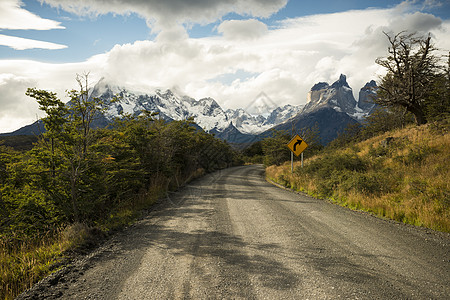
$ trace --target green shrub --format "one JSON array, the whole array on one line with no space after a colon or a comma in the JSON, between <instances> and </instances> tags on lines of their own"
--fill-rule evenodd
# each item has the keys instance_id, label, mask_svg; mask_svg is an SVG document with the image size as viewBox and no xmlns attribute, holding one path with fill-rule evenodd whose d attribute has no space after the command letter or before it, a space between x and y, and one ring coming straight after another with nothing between
<instances>
[{"instance_id":1,"label":"green shrub","mask_svg":"<svg viewBox=\"0 0 450 300\"><path fill-rule=\"evenodd\" d=\"M363 173L353 172L341 185L342 189L347 192L353 190L368 195L379 195L386 192L390 190L388 180L386 174L370 172L371 173Z\"/></svg>"},{"instance_id":2,"label":"green shrub","mask_svg":"<svg viewBox=\"0 0 450 300\"><path fill-rule=\"evenodd\" d=\"M425 145L418 147L409 149L408 153L405 155L399 155L395 157L395 160L402 163L406 165L411 165L419 163L426 159L428 156L434 154L438 152L436 149L431 147L427 145Z\"/></svg>"},{"instance_id":3,"label":"green shrub","mask_svg":"<svg viewBox=\"0 0 450 300\"><path fill-rule=\"evenodd\" d=\"M331 178L334 171L344 171L346 170L359 172L363 172L367 170L367 162L366 162L356 154L345 153L341 154L339 153L335 153L324 156L313 161L306 165L303 172L308 173L317 177L326 179ZM303 170L297 168L295 173L299 173Z\"/></svg>"}]
</instances>

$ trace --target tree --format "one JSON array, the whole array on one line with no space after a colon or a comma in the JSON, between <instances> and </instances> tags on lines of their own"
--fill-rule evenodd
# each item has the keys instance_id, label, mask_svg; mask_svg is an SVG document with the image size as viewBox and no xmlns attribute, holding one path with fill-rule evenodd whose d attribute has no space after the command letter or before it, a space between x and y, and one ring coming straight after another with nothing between
<instances>
[{"instance_id":1,"label":"tree","mask_svg":"<svg viewBox=\"0 0 450 300\"><path fill-rule=\"evenodd\" d=\"M446 67L443 68L443 72L437 76L434 82L433 89L429 96L427 100L427 106L426 111L427 117L429 121L437 121L442 120L446 118L450 115L450 53L449 53Z\"/></svg>"},{"instance_id":2,"label":"tree","mask_svg":"<svg viewBox=\"0 0 450 300\"><path fill-rule=\"evenodd\" d=\"M92 190L100 185L90 184L96 178L94 171L98 173L98 154L90 150L95 140L95 135L91 127L95 116L102 111L100 99L89 96L88 73L75 77L79 85L79 90L73 90L68 93L71 99L67 106L57 98L55 93L34 89L28 89L27 95L36 99L40 106L39 108L45 112L46 116L43 121L47 131L37 146L30 152L36 169L40 171L36 185L45 191L48 198L58 202L69 219L76 221L81 221L88 210L93 207L92 199L98 200ZM51 169L52 179L48 181L47 174L47 168ZM51 141L49 148L47 144L47 140ZM70 210L66 205L70 203Z\"/></svg>"},{"instance_id":3,"label":"tree","mask_svg":"<svg viewBox=\"0 0 450 300\"><path fill-rule=\"evenodd\" d=\"M66 121L66 117L68 110L64 103L57 97L56 93L51 92L43 90L38 90L35 88L28 88L26 94L26 95L30 97L35 98L39 105L39 109L46 113L46 117L42 118L46 131L44 134L45 137L49 139L50 143L51 153L51 161L52 177L55 177L55 140L61 133L63 129L63 126Z\"/></svg>"},{"instance_id":4,"label":"tree","mask_svg":"<svg viewBox=\"0 0 450 300\"><path fill-rule=\"evenodd\" d=\"M286 146L290 139L291 138L287 131L281 131L273 130L272 136L264 139L262 142L262 147L264 155L264 164L267 166L274 165L279 165L286 161L290 160L290 151Z\"/></svg>"},{"instance_id":5,"label":"tree","mask_svg":"<svg viewBox=\"0 0 450 300\"><path fill-rule=\"evenodd\" d=\"M414 115L416 123L419 125L427 123L426 110L427 100L432 92L434 80L439 71L438 64L439 60L437 56L432 53L435 49L431 42L431 36L423 37L419 37L414 33L407 33L403 31L393 36L384 32L389 42L388 53L390 54L385 58L378 58L375 62L387 69L387 74L383 77L379 86L378 96L374 101L383 106L399 106L403 107Z\"/></svg>"},{"instance_id":6,"label":"tree","mask_svg":"<svg viewBox=\"0 0 450 300\"><path fill-rule=\"evenodd\" d=\"M310 156L314 155L320 151L324 148L320 141L320 130L318 125L317 123L312 127L307 127L301 128L299 132L297 132L302 139L308 144L308 146L305 150L304 153Z\"/></svg>"}]
</instances>

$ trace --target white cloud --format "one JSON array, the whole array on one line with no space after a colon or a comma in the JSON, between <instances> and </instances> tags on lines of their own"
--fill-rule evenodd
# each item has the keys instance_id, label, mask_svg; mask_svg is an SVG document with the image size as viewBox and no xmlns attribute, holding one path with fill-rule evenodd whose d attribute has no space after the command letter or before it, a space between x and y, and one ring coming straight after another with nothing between
<instances>
[{"instance_id":1,"label":"white cloud","mask_svg":"<svg viewBox=\"0 0 450 300\"><path fill-rule=\"evenodd\" d=\"M0 3L0 29L17 30L40 30L65 29L59 22L42 18L20 7L23 3L19 0L2 0ZM53 50L66 48L68 46L47 42L11 36L0 34L0 45L9 47L18 50L32 49L36 48Z\"/></svg>"},{"instance_id":2,"label":"white cloud","mask_svg":"<svg viewBox=\"0 0 450 300\"><path fill-rule=\"evenodd\" d=\"M268 30L267 25L255 19L251 19L247 20L227 20L221 23L218 27L218 32L222 34L227 39L235 39L239 40L246 39L255 39L260 37L267 33Z\"/></svg>"},{"instance_id":3,"label":"white cloud","mask_svg":"<svg viewBox=\"0 0 450 300\"><path fill-rule=\"evenodd\" d=\"M16 76L12 74L4 74L0 74L0 132L7 132L12 131L22 126L29 125L31 120L36 120L37 118L36 114L38 109L38 104L26 98L22 93L28 87L32 86L36 83L31 79ZM16 108L20 107L20 109Z\"/></svg>"},{"instance_id":4,"label":"white cloud","mask_svg":"<svg viewBox=\"0 0 450 300\"><path fill-rule=\"evenodd\" d=\"M141 90L159 88L177 88L188 95L197 98L212 96L225 108L246 108L262 91L279 105L305 103L307 93L314 84L320 81L334 82L344 73L356 96L363 85L383 72L382 68L374 63L376 58L387 54L387 40L383 32L403 30L425 32L430 30L438 48L450 50L450 20L443 21L431 15L412 11L408 7L409 1L401 6L390 9L371 9L297 18L280 22L276 28L265 29L254 39L231 38L230 34L237 28L248 29L244 36L249 36L263 28L261 21L240 21L222 22L222 35L197 39L190 38L181 25L167 27L154 41L137 41L131 44L117 45L107 53L98 55L85 62L72 64L48 64L29 62L0 60L0 69L28 83L35 81L38 88L53 89L62 97L64 90L75 87L75 74L85 71L92 71L92 82L103 76L118 84L126 86L131 85ZM178 10L167 14L184 16L181 21L197 21L205 18L211 20L222 14L215 5L214 13L208 14L206 8L202 10L203 18ZM0 90L1 101L6 101L13 90L17 93L12 96L24 95L25 90L18 91L24 84L14 89ZM162 12L178 1L148 1L150 6L161 5L156 11ZM138 4L143 5L143 1L131 1L130 6L135 10ZM98 0L93 2L96 6L111 2ZM230 76L240 73L249 76L237 76L233 82ZM205 1L191 1L199 5ZM255 26L250 29L243 25ZM253 10L246 8L249 14ZM63 5L70 3L62 1Z\"/></svg>"},{"instance_id":5,"label":"white cloud","mask_svg":"<svg viewBox=\"0 0 450 300\"><path fill-rule=\"evenodd\" d=\"M50 90L57 93L59 98L65 102L69 100L66 96L66 90L77 88L77 84L75 80L76 73L81 74L86 71L102 69L103 61L101 57L95 56L83 63L57 64L42 63L28 60L0 60L0 93L0 133L13 131L25 125L30 124L36 120L38 116L42 116L42 113L38 110L38 106L35 100L25 95L27 88L35 87L39 89ZM100 79L92 73L91 79L93 84Z\"/></svg>"},{"instance_id":6,"label":"white cloud","mask_svg":"<svg viewBox=\"0 0 450 300\"><path fill-rule=\"evenodd\" d=\"M4 35L0 33L0 45L10 47L16 50L34 49L35 48L54 50L67 48L66 45L57 44L49 42L35 40L23 38Z\"/></svg>"},{"instance_id":7,"label":"white cloud","mask_svg":"<svg viewBox=\"0 0 450 300\"><path fill-rule=\"evenodd\" d=\"M38 30L64 29L64 27L60 25L60 22L42 18L22 8L21 9L22 2L19 0L2 0L0 3L0 29L14 29L25 30L29 29Z\"/></svg>"}]
</instances>

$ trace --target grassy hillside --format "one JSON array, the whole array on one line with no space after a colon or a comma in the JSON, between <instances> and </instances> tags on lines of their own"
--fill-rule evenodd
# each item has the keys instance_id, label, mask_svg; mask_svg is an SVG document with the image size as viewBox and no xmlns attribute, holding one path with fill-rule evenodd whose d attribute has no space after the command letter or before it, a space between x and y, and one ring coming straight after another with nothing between
<instances>
[{"instance_id":1,"label":"grassy hillside","mask_svg":"<svg viewBox=\"0 0 450 300\"><path fill-rule=\"evenodd\" d=\"M290 162L280 166L271 166L267 168L266 173L268 178L287 187L310 194L316 197L329 199L338 204L355 209L367 211L379 216L403 222L446 232L450 232L450 190L449 186L450 168L450 135L447 128L437 128L431 124L418 127L414 126L385 133L362 142L356 143L341 149L324 151L317 155L306 160L303 169L296 163L292 175L290 168Z\"/></svg>"}]
</instances>

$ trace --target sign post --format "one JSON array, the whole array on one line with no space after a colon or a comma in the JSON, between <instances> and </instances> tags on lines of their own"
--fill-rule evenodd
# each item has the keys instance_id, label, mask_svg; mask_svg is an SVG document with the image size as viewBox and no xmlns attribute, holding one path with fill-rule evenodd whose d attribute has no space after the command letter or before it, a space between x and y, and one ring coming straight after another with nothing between
<instances>
[{"instance_id":1,"label":"sign post","mask_svg":"<svg viewBox=\"0 0 450 300\"><path fill-rule=\"evenodd\" d=\"M293 153L291 150L291 173L293 173Z\"/></svg>"},{"instance_id":2,"label":"sign post","mask_svg":"<svg viewBox=\"0 0 450 300\"><path fill-rule=\"evenodd\" d=\"M303 153L302 153L308 146L308 144L298 135L296 135L287 145L287 146L291 151L291 172L293 172L293 154L294 154L298 157L301 153L301 165L303 168Z\"/></svg>"}]
</instances>

